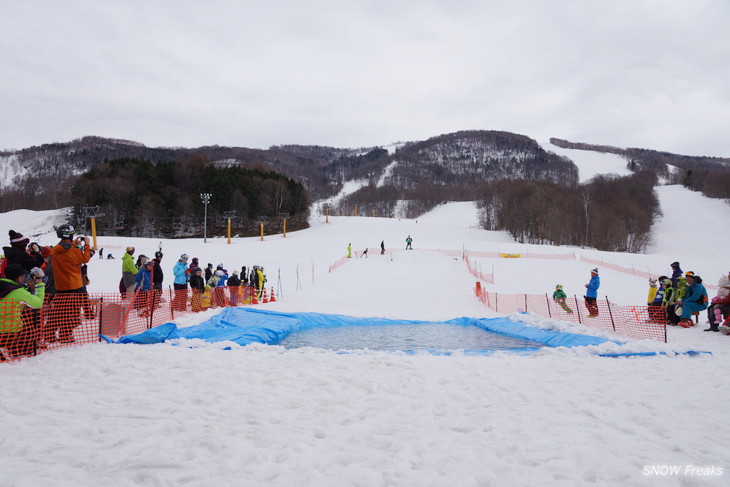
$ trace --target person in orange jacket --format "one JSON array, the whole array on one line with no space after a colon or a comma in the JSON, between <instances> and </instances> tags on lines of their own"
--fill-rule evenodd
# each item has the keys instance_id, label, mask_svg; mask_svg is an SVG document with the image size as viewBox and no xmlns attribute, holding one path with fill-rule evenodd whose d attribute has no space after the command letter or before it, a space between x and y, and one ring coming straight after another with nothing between
<instances>
[{"instance_id":1,"label":"person in orange jacket","mask_svg":"<svg viewBox=\"0 0 730 487\"><path fill-rule=\"evenodd\" d=\"M89 261L92 255L88 237L78 237L74 239L75 228L69 224L63 224L57 228L57 236L62 240L51 249L56 291L56 298L53 303L58 309L53 323L49 323L50 335L54 336L58 330L58 340L64 343L70 343L74 341L73 330L80 325L80 312L85 290L81 266Z\"/></svg>"}]
</instances>

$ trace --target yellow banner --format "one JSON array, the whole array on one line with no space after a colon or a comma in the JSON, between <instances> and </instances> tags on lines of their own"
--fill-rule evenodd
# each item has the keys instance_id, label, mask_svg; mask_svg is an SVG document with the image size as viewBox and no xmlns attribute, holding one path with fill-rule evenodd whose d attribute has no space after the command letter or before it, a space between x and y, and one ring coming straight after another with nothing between
<instances>
[{"instance_id":1,"label":"yellow banner","mask_svg":"<svg viewBox=\"0 0 730 487\"><path fill-rule=\"evenodd\" d=\"M514 254L506 253L502 253L500 254L501 258L520 258L521 256L521 254Z\"/></svg>"}]
</instances>

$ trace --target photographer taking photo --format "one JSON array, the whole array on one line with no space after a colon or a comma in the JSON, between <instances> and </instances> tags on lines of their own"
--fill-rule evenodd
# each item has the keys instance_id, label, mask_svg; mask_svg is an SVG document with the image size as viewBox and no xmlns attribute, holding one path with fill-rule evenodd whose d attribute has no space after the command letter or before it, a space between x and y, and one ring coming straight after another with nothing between
<instances>
[{"instance_id":1,"label":"photographer taking photo","mask_svg":"<svg viewBox=\"0 0 730 487\"><path fill-rule=\"evenodd\" d=\"M58 340L64 343L70 343L74 341L73 330L80 325L80 310L86 296L81 266L89 262L92 252L88 237L78 237L74 239L75 228L68 223L57 227L57 235L61 240L51 251L56 291L54 302L59 311L49 323L50 333L53 337L58 330Z\"/></svg>"},{"instance_id":2,"label":"photographer taking photo","mask_svg":"<svg viewBox=\"0 0 730 487\"><path fill-rule=\"evenodd\" d=\"M36 309L40 309L43 303L45 291L45 286L43 282L43 271L35 267L30 274L18 264L9 264L5 270L5 278L0 279L0 346L5 348L10 357L16 357L34 352L37 341L38 329L27 322L25 327L22 315L27 306Z\"/></svg>"}]
</instances>

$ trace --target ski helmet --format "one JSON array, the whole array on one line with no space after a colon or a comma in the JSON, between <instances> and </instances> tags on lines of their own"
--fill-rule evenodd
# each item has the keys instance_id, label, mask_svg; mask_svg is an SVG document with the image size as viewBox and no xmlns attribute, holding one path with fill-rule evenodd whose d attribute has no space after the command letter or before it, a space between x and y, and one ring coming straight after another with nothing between
<instances>
[{"instance_id":1,"label":"ski helmet","mask_svg":"<svg viewBox=\"0 0 730 487\"><path fill-rule=\"evenodd\" d=\"M163 257L163 253L160 251L156 251L155 254L155 258L157 259L161 259Z\"/></svg>"},{"instance_id":2,"label":"ski helmet","mask_svg":"<svg viewBox=\"0 0 730 487\"><path fill-rule=\"evenodd\" d=\"M127 246L129 247L126 247L126 252L132 254L135 252L135 248L131 246Z\"/></svg>"},{"instance_id":3,"label":"ski helmet","mask_svg":"<svg viewBox=\"0 0 730 487\"><path fill-rule=\"evenodd\" d=\"M187 254L183 254L180 256L180 260L182 261L186 261L188 260L188 256Z\"/></svg>"},{"instance_id":4,"label":"ski helmet","mask_svg":"<svg viewBox=\"0 0 730 487\"><path fill-rule=\"evenodd\" d=\"M72 239L74 235L75 231L74 227L69 224L63 224L56 229L57 237L63 239Z\"/></svg>"}]
</instances>

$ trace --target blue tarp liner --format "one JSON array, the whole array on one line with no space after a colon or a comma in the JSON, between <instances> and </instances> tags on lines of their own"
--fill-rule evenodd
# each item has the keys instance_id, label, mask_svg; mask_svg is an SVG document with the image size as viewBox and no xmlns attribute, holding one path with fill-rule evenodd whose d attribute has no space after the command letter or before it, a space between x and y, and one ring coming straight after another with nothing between
<instances>
[{"instance_id":1,"label":"blue tarp liner","mask_svg":"<svg viewBox=\"0 0 730 487\"><path fill-rule=\"evenodd\" d=\"M140 334L122 337L117 343L160 343L170 339L201 339L207 342L231 341L243 346L253 343L259 343L273 345L277 344L293 332L316 327L413 324L428 323L445 323L441 322L397 320L381 318L362 318L340 315L313 313L287 313L247 308L226 308L221 313L198 325L179 329L172 323L163 324ZM453 325L476 326L487 331L512 337L535 341L550 347L571 347L602 344L610 340L591 336L538 329L527 325L504 318L480 319L463 317L444 322Z\"/></svg>"}]
</instances>

